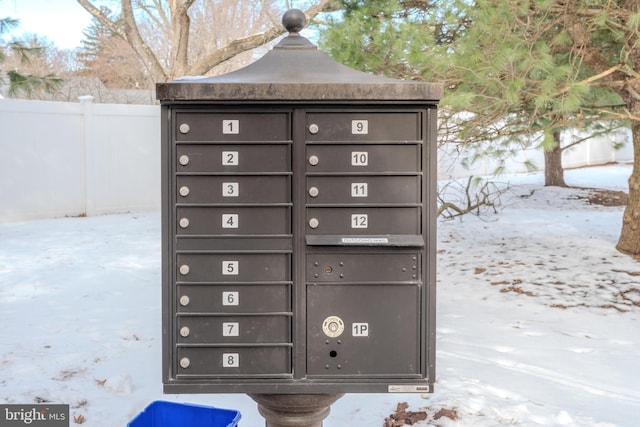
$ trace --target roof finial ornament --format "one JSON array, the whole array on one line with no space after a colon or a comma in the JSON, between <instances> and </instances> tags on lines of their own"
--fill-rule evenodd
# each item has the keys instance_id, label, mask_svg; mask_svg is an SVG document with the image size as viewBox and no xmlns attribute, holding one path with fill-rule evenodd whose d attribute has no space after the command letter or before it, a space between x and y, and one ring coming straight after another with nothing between
<instances>
[{"instance_id":1,"label":"roof finial ornament","mask_svg":"<svg viewBox=\"0 0 640 427\"><path fill-rule=\"evenodd\" d=\"M282 18L282 24L291 35L296 35L307 25L307 20L304 12L298 9L290 9L285 12Z\"/></svg>"}]
</instances>

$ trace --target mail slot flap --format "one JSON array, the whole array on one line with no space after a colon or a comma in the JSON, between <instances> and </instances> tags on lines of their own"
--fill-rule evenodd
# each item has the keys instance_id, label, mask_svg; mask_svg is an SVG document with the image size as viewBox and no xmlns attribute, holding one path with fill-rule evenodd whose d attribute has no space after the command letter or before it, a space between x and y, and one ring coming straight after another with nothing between
<instances>
[{"instance_id":1,"label":"mail slot flap","mask_svg":"<svg viewBox=\"0 0 640 427\"><path fill-rule=\"evenodd\" d=\"M223 203L227 204L248 203L285 203L291 201L290 193L289 176L284 175L278 176L230 176L226 175L220 176L203 175L197 176L184 176L178 175L176 179L177 194L176 199L178 203Z\"/></svg>"},{"instance_id":2,"label":"mail slot flap","mask_svg":"<svg viewBox=\"0 0 640 427\"><path fill-rule=\"evenodd\" d=\"M418 285L387 286L317 285L307 287L307 371L310 376L353 376L368 375L413 376L421 372L420 351L420 289Z\"/></svg>"},{"instance_id":3,"label":"mail slot flap","mask_svg":"<svg viewBox=\"0 0 640 427\"><path fill-rule=\"evenodd\" d=\"M421 176L371 176L361 175L357 176L307 176L307 204L342 204L346 203L357 204L392 204L396 203L417 204L421 202Z\"/></svg>"},{"instance_id":4,"label":"mail slot flap","mask_svg":"<svg viewBox=\"0 0 640 427\"><path fill-rule=\"evenodd\" d=\"M291 346L227 346L223 347L177 347L177 376L178 380L182 375L197 376L217 375L232 375L236 376L249 375L276 375L291 374Z\"/></svg>"},{"instance_id":5,"label":"mail slot flap","mask_svg":"<svg viewBox=\"0 0 640 427\"><path fill-rule=\"evenodd\" d=\"M243 173L252 172L256 173L269 172L291 172L290 157L290 148L288 144L271 144L257 145L253 144L237 145L205 144L178 144L176 148L176 165L178 172L208 172L231 173Z\"/></svg>"},{"instance_id":6,"label":"mail slot flap","mask_svg":"<svg viewBox=\"0 0 640 427\"><path fill-rule=\"evenodd\" d=\"M389 145L322 145L307 145L307 173L323 172L378 173L415 173L421 171L421 146L417 144Z\"/></svg>"},{"instance_id":7,"label":"mail slot flap","mask_svg":"<svg viewBox=\"0 0 640 427\"><path fill-rule=\"evenodd\" d=\"M305 235L306 244L310 246L379 246L402 247L421 247L425 245L423 236L417 235L391 235L369 236L361 236L353 235L349 236L335 235Z\"/></svg>"},{"instance_id":8,"label":"mail slot flap","mask_svg":"<svg viewBox=\"0 0 640 427\"><path fill-rule=\"evenodd\" d=\"M183 343L241 343L285 343L291 341L291 317L282 315L262 315L258 316L179 316L177 320L178 342Z\"/></svg>"},{"instance_id":9,"label":"mail slot flap","mask_svg":"<svg viewBox=\"0 0 640 427\"><path fill-rule=\"evenodd\" d=\"M186 206L177 208L177 221L176 230L178 235L281 235L290 233L290 210L289 206L271 207L198 207Z\"/></svg>"},{"instance_id":10,"label":"mail slot flap","mask_svg":"<svg viewBox=\"0 0 640 427\"><path fill-rule=\"evenodd\" d=\"M421 139L420 132L420 112L415 112L320 112L316 113L310 113L306 115L307 140L314 141L408 141Z\"/></svg>"},{"instance_id":11,"label":"mail slot flap","mask_svg":"<svg viewBox=\"0 0 640 427\"><path fill-rule=\"evenodd\" d=\"M289 114L283 112L237 113L187 112L176 112L176 126L175 133L177 141L281 141L290 139L289 130Z\"/></svg>"},{"instance_id":12,"label":"mail slot flap","mask_svg":"<svg viewBox=\"0 0 640 427\"><path fill-rule=\"evenodd\" d=\"M306 263L307 281L312 283L323 282L383 283L396 282L415 282L421 280L420 257L418 253L381 253L368 252L364 253L329 253L307 254Z\"/></svg>"},{"instance_id":13,"label":"mail slot flap","mask_svg":"<svg viewBox=\"0 0 640 427\"><path fill-rule=\"evenodd\" d=\"M307 208L307 234L315 235L421 235L421 224L422 220L419 207L411 208L383 208L379 207L363 208L359 207L347 208Z\"/></svg>"},{"instance_id":14,"label":"mail slot flap","mask_svg":"<svg viewBox=\"0 0 640 427\"><path fill-rule=\"evenodd\" d=\"M290 254L270 253L259 254L243 253L205 254L189 254L177 254L177 280L183 282L251 282L290 281Z\"/></svg>"},{"instance_id":15,"label":"mail slot flap","mask_svg":"<svg viewBox=\"0 0 640 427\"><path fill-rule=\"evenodd\" d=\"M177 310L178 314L187 313L255 313L278 312L291 312L291 293L289 284L255 285L240 284L231 286L221 285L177 285Z\"/></svg>"}]
</instances>

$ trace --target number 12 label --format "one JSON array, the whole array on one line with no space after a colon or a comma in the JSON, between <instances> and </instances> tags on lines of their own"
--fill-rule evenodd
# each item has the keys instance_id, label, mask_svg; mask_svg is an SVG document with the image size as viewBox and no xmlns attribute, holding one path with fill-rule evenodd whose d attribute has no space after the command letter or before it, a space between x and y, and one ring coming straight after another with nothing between
<instances>
[{"instance_id":1,"label":"number 12 label","mask_svg":"<svg viewBox=\"0 0 640 427\"><path fill-rule=\"evenodd\" d=\"M368 214L352 214L351 217L351 228L368 228Z\"/></svg>"}]
</instances>

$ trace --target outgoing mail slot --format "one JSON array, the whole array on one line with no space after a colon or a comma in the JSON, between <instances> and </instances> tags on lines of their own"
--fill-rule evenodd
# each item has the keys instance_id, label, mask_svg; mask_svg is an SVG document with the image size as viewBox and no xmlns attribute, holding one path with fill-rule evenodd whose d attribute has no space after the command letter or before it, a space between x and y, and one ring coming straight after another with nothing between
<instances>
[{"instance_id":1,"label":"outgoing mail slot","mask_svg":"<svg viewBox=\"0 0 640 427\"><path fill-rule=\"evenodd\" d=\"M369 253L328 253L308 254L306 260L307 282L313 283L326 282L376 283L403 282L415 282L421 280L420 259L418 253Z\"/></svg>"},{"instance_id":2,"label":"outgoing mail slot","mask_svg":"<svg viewBox=\"0 0 640 427\"><path fill-rule=\"evenodd\" d=\"M290 185L288 176L231 176L227 175L219 176L203 175L195 176L176 176L176 182L177 194L176 199L178 203L222 203L227 204L250 203L285 203L290 202Z\"/></svg>"},{"instance_id":3,"label":"outgoing mail slot","mask_svg":"<svg viewBox=\"0 0 640 427\"><path fill-rule=\"evenodd\" d=\"M182 282L256 282L290 281L290 254L272 253L236 253L214 254L189 253L177 255L177 281Z\"/></svg>"},{"instance_id":4,"label":"outgoing mail slot","mask_svg":"<svg viewBox=\"0 0 640 427\"><path fill-rule=\"evenodd\" d=\"M243 376L241 375L281 376L291 373L291 346L275 346L262 346L250 347L246 346L228 347L177 347L177 378L184 375L195 376L209 376L213 375L217 377L226 375Z\"/></svg>"},{"instance_id":5,"label":"outgoing mail slot","mask_svg":"<svg viewBox=\"0 0 640 427\"><path fill-rule=\"evenodd\" d=\"M410 377L417 376L421 369L420 354L420 331L419 312L420 290L417 285L383 286L318 285L307 287L307 367L310 375L324 377L393 375ZM338 328L336 332L326 327L327 319L334 319L342 325L342 331Z\"/></svg>"},{"instance_id":6,"label":"outgoing mail slot","mask_svg":"<svg viewBox=\"0 0 640 427\"><path fill-rule=\"evenodd\" d=\"M288 132L288 113L270 113L266 112L254 113L236 113L232 112L222 113L194 112L177 112L176 117L176 141L208 141L212 142L225 141L284 141L290 139Z\"/></svg>"},{"instance_id":7,"label":"outgoing mail slot","mask_svg":"<svg viewBox=\"0 0 640 427\"><path fill-rule=\"evenodd\" d=\"M177 235L282 235L290 233L289 206L273 207L196 207L186 206L177 208Z\"/></svg>"},{"instance_id":8,"label":"outgoing mail slot","mask_svg":"<svg viewBox=\"0 0 640 427\"><path fill-rule=\"evenodd\" d=\"M307 173L326 172L359 173L364 174L368 173L417 172L421 171L420 145L416 144L408 145L307 145Z\"/></svg>"},{"instance_id":9,"label":"outgoing mail slot","mask_svg":"<svg viewBox=\"0 0 640 427\"><path fill-rule=\"evenodd\" d=\"M362 112L358 113L348 112L338 112L334 113L308 113L306 120L308 130L313 124L312 131L307 130L307 140L312 141L412 141L421 139L420 132L420 114L415 112L383 113Z\"/></svg>"},{"instance_id":10,"label":"outgoing mail slot","mask_svg":"<svg viewBox=\"0 0 640 427\"><path fill-rule=\"evenodd\" d=\"M290 146L286 144L272 145L254 145L186 144L178 144L176 150L176 156L177 172L210 172L233 173L260 172L284 172L291 171L289 150Z\"/></svg>"},{"instance_id":11,"label":"outgoing mail slot","mask_svg":"<svg viewBox=\"0 0 640 427\"><path fill-rule=\"evenodd\" d=\"M291 293L289 284L255 285L240 284L231 286L225 285L178 285L176 297L177 305L177 312L181 314L188 313L255 313L278 312L291 312Z\"/></svg>"},{"instance_id":12,"label":"outgoing mail slot","mask_svg":"<svg viewBox=\"0 0 640 427\"><path fill-rule=\"evenodd\" d=\"M338 177L332 176L327 177L315 176L308 176L307 181L307 204L420 204L420 176L342 176Z\"/></svg>"},{"instance_id":13,"label":"outgoing mail slot","mask_svg":"<svg viewBox=\"0 0 640 427\"><path fill-rule=\"evenodd\" d=\"M179 316L177 321L178 343L271 343L283 343L290 341L290 324L291 320L290 316L274 315L254 315L252 316Z\"/></svg>"},{"instance_id":14,"label":"outgoing mail slot","mask_svg":"<svg viewBox=\"0 0 640 427\"><path fill-rule=\"evenodd\" d=\"M307 208L307 233L313 235L419 235L421 226L420 208L358 208Z\"/></svg>"}]
</instances>

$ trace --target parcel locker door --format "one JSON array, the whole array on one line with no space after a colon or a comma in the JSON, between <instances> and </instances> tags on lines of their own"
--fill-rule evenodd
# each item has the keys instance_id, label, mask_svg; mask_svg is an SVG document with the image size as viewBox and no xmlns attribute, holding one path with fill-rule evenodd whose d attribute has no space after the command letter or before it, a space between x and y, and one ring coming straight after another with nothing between
<instances>
[{"instance_id":1,"label":"parcel locker door","mask_svg":"<svg viewBox=\"0 0 640 427\"><path fill-rule=\"evenodd\" d=\"M307 286L307 373L313 377L377 377L418 377L421 371L420 356L420 287L416 285L349 285L328 284Z\"/></svg>"}]
</instances>

